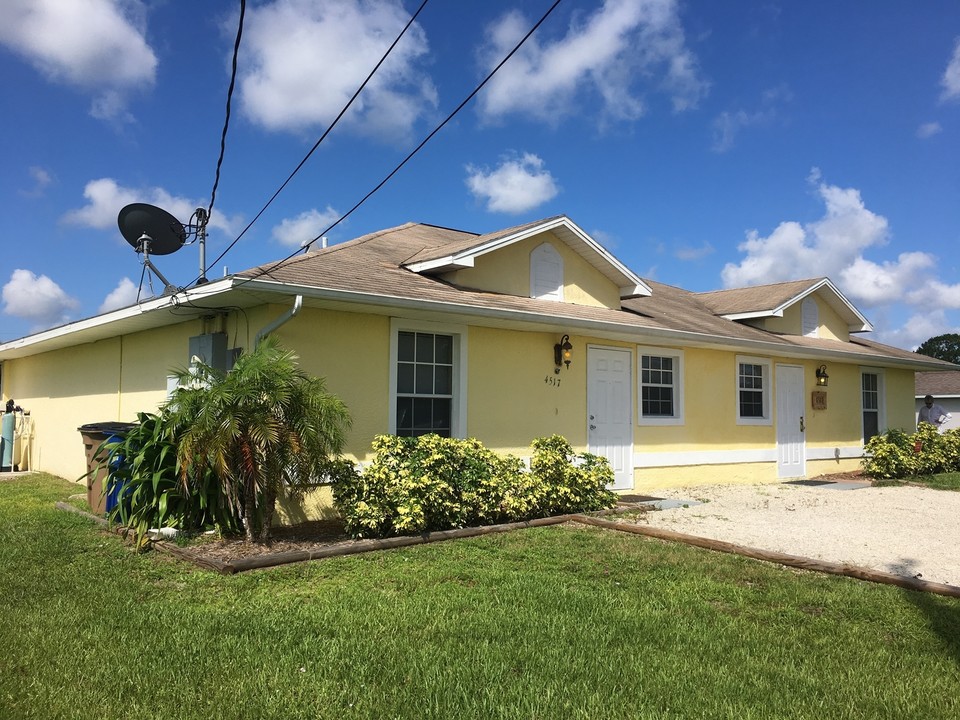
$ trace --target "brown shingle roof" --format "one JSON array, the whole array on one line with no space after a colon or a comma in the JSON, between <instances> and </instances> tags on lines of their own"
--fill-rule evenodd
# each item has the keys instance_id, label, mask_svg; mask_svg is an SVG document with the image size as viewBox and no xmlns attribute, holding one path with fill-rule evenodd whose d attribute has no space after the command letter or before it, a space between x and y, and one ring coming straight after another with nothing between
<instances>
[{"instance_id":1,"label":"brown shingle roof","mask_svg":"<svg viewBox=\"0 0 960 720\"><path fill-rule=\"evenodd\" d=\"M717 315L731 315L752 312L772 311L821 282L825 278L817 278L785 282L766 285L698 293L699 299Z\"/></svg>"},{"instance_id":2,"label":"brown shingle roof","mask_svg":"<svg viewBox=\"0 0 960 720\"><path fill-rule=\"evenodd\" d=\"M960 396L960 370L917 372L915 376L915 394L919 397L930 394L936 397L951 396Z\"/></svg>"},{"instance_id":3,"label":"brown shingle roof","mask_svg":"<svg viewBox=\"0 0 960 720\"><path fill-rule=\"evenodd\" d=\"M263 278L286 284L405 301L438 303L449 306L452 311L475 311L476 316L521 313L532 317L586 324L603 324L611 331L634 335L637 342L726 344L747 346L759 343L780 347L782 352L804 354L818 352L850 354L862 359L918 361L916 354L863 339L844 341L776 334L723 318L716 312L716 293L696 293L648 280L653 295L622 300L622 310L588 306L500 294L459 287L432 276L415 273L402 267L402 263L431 251L446 254L448 248L474 242L478 236L456 230L427 225L408 223L301 256L287 263L266 265L237 274L241 278ZM774 297L788 299L818 280L774 285ZM749 288L752 298L763 289ZM721 291L732 298L735 291Z\"/></svg>"}]
</instances>

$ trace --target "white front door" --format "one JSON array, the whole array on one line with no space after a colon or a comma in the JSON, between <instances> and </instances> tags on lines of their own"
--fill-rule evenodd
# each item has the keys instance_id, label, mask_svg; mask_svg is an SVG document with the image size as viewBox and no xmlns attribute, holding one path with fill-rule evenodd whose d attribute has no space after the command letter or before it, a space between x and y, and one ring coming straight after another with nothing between
<instances>
[{"instance_id":1,"label":"white front door","mask_svg":"<svg viewBox=\"0 0 960 720\"><path fill-rule=\"evenodd\" d=\"M610 489L625 490L633 488L632 442L633 438L632 409L633 405L631 359L632 353L628 350L589 347L588 352L588 376L587 399L588 421L588 449L590 453L608 458L616 477Z\"/></svg>"},{"instance_id":2,"label":"white front door","mask_svg":"<svg viewBox=\"0 0 960 720\"><path fill-rule=\"evenodd\" d=\"M782 478L803 477L805 473L805 409L803 391L804 386L803 369L797 366L776 365L776 408L778 476Z\"/></svg>"}]
</instances>

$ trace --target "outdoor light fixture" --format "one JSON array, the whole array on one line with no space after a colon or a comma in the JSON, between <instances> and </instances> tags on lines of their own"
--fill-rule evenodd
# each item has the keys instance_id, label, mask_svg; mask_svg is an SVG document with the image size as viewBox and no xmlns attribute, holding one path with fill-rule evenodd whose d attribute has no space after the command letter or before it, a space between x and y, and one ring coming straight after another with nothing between
<instances>
[{"instance_id":1,"label":"outdoor light fixture","mask_svg":"<svg viewBox=\"0 0 960 720\"><path fill-rule=\"evenodd\" d=\"M816 373L816 384L821 387L826 387L828 384L828 379L829 377L825 365L822 365L817 368Z\"/></svg>"},{"instance_id":2,"label":"outdoor light fixture","mask_svg":"<svg viewBox=\"0 0 960 720\"><path fill-rule=\"evenodd\" d=\"M561 339L554 347L555 373L559 373L562 365L566 365L569 370L572 354L572 346L569 340L569 335L565 334Z\"/></svg>"}]
</instances>

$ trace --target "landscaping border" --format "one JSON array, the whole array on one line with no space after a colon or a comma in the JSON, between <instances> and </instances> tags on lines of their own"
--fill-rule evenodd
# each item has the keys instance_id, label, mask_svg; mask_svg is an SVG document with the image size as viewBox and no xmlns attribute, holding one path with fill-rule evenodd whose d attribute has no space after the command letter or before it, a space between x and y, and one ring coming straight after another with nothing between
<instances>
[{"instance_id":1,"label":"landscaping border","mask_svg":"<svg viewBox=\"0 0 960 720\"><path fill-rule=\"evenodd\" d=\"M419 535L345 542L321 550L285 552L259 555L227 562L218 560L164 541L153 541L153 547L177 558L225 575L307 561L493 534L529 528L555 525L573 522L667 541L678 542L702 548L774 563L785 566L837 575L950 597L960 597L960 587L913 578L857 566L820 560L754 548L653 527L607 520L598 516L617 512L608 510L592 515L577 513L497 525L473 527L425 533ZM55 508L85 516L103 526L110 525L107 520L64 502L56 502Z\"/></svg>"}]
</instances>

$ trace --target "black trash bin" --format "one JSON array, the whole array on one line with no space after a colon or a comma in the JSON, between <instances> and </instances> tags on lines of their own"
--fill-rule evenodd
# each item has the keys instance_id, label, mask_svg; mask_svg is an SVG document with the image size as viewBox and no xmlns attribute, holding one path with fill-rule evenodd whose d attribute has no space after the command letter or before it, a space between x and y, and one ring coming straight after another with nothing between
<instances>
[{"instance_id":1,"label":"black trash bin","mask_svg":"<svg viewBox=\"0 0 960 720\"><path fill-rule=\"evenodd\" d=\"M78 428L83 440L86 456L87 476L87 500L92 512L100 516L113 509L118 500L119 491L111 487L110 471L113 459L107 464L102 452L98 452L105 441L110 438L122 440L137 423L108 421L84 424ZM104 482L108 488L104 493Z\"/></svg>"}]
</instances>

